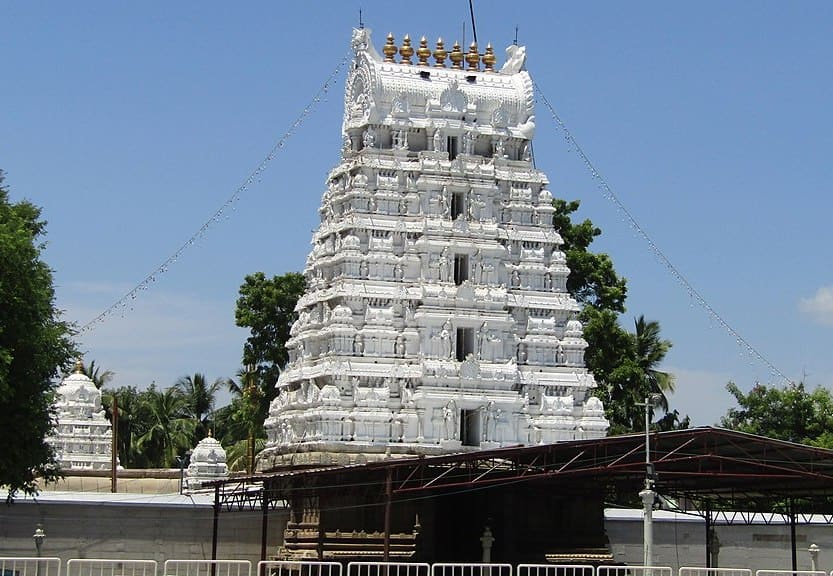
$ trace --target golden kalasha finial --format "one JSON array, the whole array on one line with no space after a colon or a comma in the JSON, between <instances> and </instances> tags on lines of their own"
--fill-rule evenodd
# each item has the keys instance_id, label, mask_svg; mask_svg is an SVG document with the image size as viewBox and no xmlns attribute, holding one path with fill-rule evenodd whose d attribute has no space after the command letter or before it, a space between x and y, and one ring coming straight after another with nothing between
<instances>
[{"instance_id":1,"label":"golden kalasha finial","mask_svg":"<svg viewBox=\"0 0 833 576\"><path fill-rule=\"evenodd\" d=\"M444 62L448 54L448 53L444 48L444 44L442 38L438 38L435 49L433 53L434 58L436 67L446 67Z\"/></svg>"},{"instance_id":2,"label":"golden kalasha finial","mask_svg":"<svg viewBox=\"0 0 833 576\"><path fill-rule=\"evenodd\" d=\"M479 67L480 57L478 51L476 42L472 42L470 46L469 50L465 57L465 59L468 64L468 70L473 71L478 71Z\"/></svg>"},{"instance_id":3,"label":"golden kalasha finial","mask_svg":"<svg viewBox=\"0 0 833 576\"><path fill-rule=\"evenodd\" d=\"M485 54L483 55L482 60L486 72L494 72L494 66L497 60L492 47L491 43L489 43L486 48Z\"/></svg>"},{"instance_id":4,"label":"golden kalasha finial","mask_svg":"<svg viewBox=\"0 0 833 576\"><path fill-rule=\"evenodd\" d=\"M73 373L78 374L83 374L85 373L85 369L82 358L78 358L75 363Z\"/></svg>"},{"instance_id":5,"label":"golden kalasha finial","mask_svg":"<svg viewBox=\"0 0 833 576\"><path fill-rule=\"evenodd\" d=\"M399 50L399 54L401 55L402 59L400 63L409 65L412 64L411 59L414 53L414 49L411 45L410 36L406 34L403 40L403 44Z\"/></svg>"},{"instance_id":6,"label":"golden kalasha finial","mask_svg":"<svg viewBox=\"0 0 833 576\"><path fill-rule=\"evenodd\" d=\"M394 43L394 37L392 33L389 33L387 37L386 43L383 48L383 52L385 56L384 62L395 62L394 57L397 53L397 49Z\"/></svg>"},{"instance_id":7,"label":"golden kalasha finial","mask_svg":"<svg viewBox=\"0 0 833 576\"><path fill-rule=\"evenodd\" d=\"M462 63L464 59L464 55L462 51L458 42L455 42L453 46L452 50L449 56L452 63L452 68L457 69L463 69Z\"/></svg>"},{"instance_id":8,"label":"golden kalasha finial","mask_svg":"<svg viewBox=\"0 0 833 576\"><path fill-rule=\"evenodd\" d=\"M428 66L428 59L431 54L431 50L427 46L427 39L423 35L420 40L420 45L417 50L418 64L420 66Z\"/></svg>"}]
</instances>

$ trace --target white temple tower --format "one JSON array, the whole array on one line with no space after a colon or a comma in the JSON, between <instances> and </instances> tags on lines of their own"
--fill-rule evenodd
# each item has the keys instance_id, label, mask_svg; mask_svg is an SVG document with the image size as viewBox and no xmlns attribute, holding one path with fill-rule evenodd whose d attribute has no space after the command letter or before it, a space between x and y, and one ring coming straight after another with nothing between
<instances>
[{"instance_id":1,"label":"white temple tower","mask_svg":"<svg viewBox=\"0 0 833 576\"><path fill-rule=\"evenodd\" d=\"M78 360L71 375L65 378L57 390L55 403L57 422L55 430L49 441L54 446L60 467L64 470L110 470L112 466L112 428L101 406L101 393L85 373L82 361Z\"/></svg>"},{"instance_id":2,"label":"white temple tower","mask_svg":"<svg viewBox=\"0 0 833 576\"><path fill-rule=\"evenodd\" d=\"M533 85L525 66L525 48L511 45L506 63L497 71L491 45L481 57L475 45L466 54L456 46L448 52L439 40L432 54L424 38L415 50L407 36L399 48L389 34L381 56L371 45L369 29L359 29L353 34L354 61L346 84L342 160L329 175L320 210L321 220L305 270L308 286L296 309L299 314L287 345L290 359L277 384L279 391L266 422L269 443L258 459L261 471L284 465L347 464L399 454L438 453L602 437L608 428L601 402L590 394L596 382L584 366L585 341L576 315L580 308L566 290L568 270L552 220L554 210L546 176L531 164L531 141L534 130Z\"/></svg>"},{"instance_id":3,"label":"white temple tower","mask_svg":"<svg viewBox=\"0 0 833 576\"><path fill-rule=\"evenodd\" d=\"M227 464L227 455L220 442L210 435L200 440L192 452L189 465L184 480L184 487L186 492L193 492L201 489L206 482L226 479L230 476Z\"/></svg>"}]
</instances>

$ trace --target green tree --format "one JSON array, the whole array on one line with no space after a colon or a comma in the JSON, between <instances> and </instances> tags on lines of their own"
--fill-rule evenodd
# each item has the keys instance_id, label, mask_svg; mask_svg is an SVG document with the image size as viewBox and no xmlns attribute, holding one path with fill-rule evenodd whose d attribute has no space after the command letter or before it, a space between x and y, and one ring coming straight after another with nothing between
<instances>
[{"instance_id":1,"label":"green tree","mask_svg":"<svg viewBox=\"0 0 833 576\"><path fill-rule=\"evenodd\" d=\"M772 438L827 448L833 448L833 399L829 390L819 386L811 392L807 391L803 382L789 384L783 387L769 386L757 384L745 395L734 382L729 382L726 387L739 405L729 409L721 421L721 426L730 429Z\"/></svg>"},{"instance_id":2,"label":"green tree","mask_svg":"<svg viewBox=\"0 0 833 576\"><path fill-rule=\"evenodd\" d=\"M288 358L285 345L290 336L289 332L292 324L297 318L295 307L307 284L302 274L292 272L279 276L267 278L261 271L247 276L240 288L236 307L235 318L237 326L248 328L250 332L243 349L243 365L254 365L261 381L267 383L270 389L264 391L269 401L274 397L274 385Z\"/></svg>"},{"instance_id":3,"label":"green tree","mask_svg":"<svg viewBox=\"0 0 833 576\"><path fill-rule=\"evenodd\" d=\"M92 360L89 365L84 370L85 375L92 380L97 389L102 389L107 383L111 381L115 375L114 371L108 370L101 371L101 367L97 365L95 360Z\"/></svg>"},{"instance_id":4,"label":"green tree","mask_svg":"<svg viewBox=\"0 0 833 576\"><path fill-rule=\"evenodd\" d=\"M59 474L53 450L45 440L53 428L52 407L55 385L52 380L77 355L72 326L63 320L55 304L52 272L41 256L46 225L39 208L27 201L11 202L8 191L3 184L4 174L0 171L0 435L3 439L3 448L0 452L0 485L8 488L10 501L20 489L27 494L37 493L37 477L49 480L57 478Z\"/></svg>"},{"instance_id":5,"label":"green tree","mask_svg":"<svg viewBox=\"0 0 833 576\"><path fill-rule=\"evenodd\" d=\"M268 392L274 397L274 384L266 383L256 370L248 371L242 370L237 373L237 381L228 378L227 387L233 396L231 404L217 411L216 418L219 440L227 449L227 460L230 471L246 470L248 464L250 441L254 441L255 452L262 450L265 445L266 436L263 424L268 415L269 405Z\"/></svg>"},{"instance_id":6,"label":"green tree","mask_svg":"<svg viewBox=\"0 0 833 576\"><path fill-rule=\"evenodd\" d=\"M152 385L148 390L142 393L140 406L138 407L137 414L144 424L140 435L136 437L134 447L141 455L146 466L165 468L173 466L176 458L192 447L195 422L189 416L186 397L174 386L163 390L158 390Z\"/></svg>"},{"instance_id":7,"label":"green tree","mask_svg":"<svg viewBox=\"0 0 833 576\"><path fill-rule=\"evenodd\" d=\"M561 248L565 254L570 273L567 284L568 291L582 306L580 317L584 325L584 336L588 343L584 362L594 375L598 385L594 393L602 400L611 425L610 434L616 434L641 430L644 424L644 407L638 405L650 393L662 394L661 406L666 413L654 426L661 429L684 428L688 426L688 417L681 417L677 411L670 410L667 395L674 390L674 376L658 369L672 343L660 337L660 324L655 321L646 321L642 315L635 320L635 333L630 333L620 325L619 316L624 311L628 282L617 274L608 255L589 251L593 240L602 233L589 219L574 224L571 217L579 208L580 202L555 199L553 222L564 242Z\"/></svg>"},{"instance_id":8,"label":"green tree","mask_svg":"<svg viewBox=\"0 0 833 576\"><path fill-rule=\"evenodd\" d=\"M643 377L642 389L648 394L658 394L660 398L660 407L668 413L669 405L667 394L675 392L675 376L667 372L660 371L658 367L664 359L672 344L669 340L665 340L660 337L660 324L656 321L647 321L641 314L635 321L635 331L633 336L636 360Z\"/></svg>"},{"instance_id":9,"label":"green tree","mask_svg":"<svg viewBox=\"0 0 833 576\"><path fill-rule=\"evenodd\" d=\"M116 399L118 407L117 432L117 444L118 456L120 465L126 468L140 468L145 464L146 460L136 447L136 441L139 435L150 426L141 419L147 412L142 404L143 396L134 386L124 386L116 389L103 392L102 399L107 418L112 421L112 411L113 399Z\"/></svg>"},{"instance_id":10,"label":"green tree","mask_svg":"<svg viewBox=\"0 0 833 576\"><path fill-rule=\"evenodd\" d=\"M607 254L591 252L589 248L594 239L602 233L588 218L575 225L570 216L580 208L580 201L567 202L561 199L553 199L555 211L553 217L554 226L561 236L564 242L561 248L565 255L570 272L567 283L567 290L581 305L598 310L608 310L621 313L625 311L625 302L627 294L627 280L616 273L611 259Z\"/></svg>"},{"instance_id":11,"label":"green tree","mask_svg":"<svg viewBox=\"0 0 833 576\"><path fill-rule=\"evenodd\" d=\"M210 429L216 394L225 382L224 378L218 378L209 384L204 374L196 372L193 376L189 375L179 378L174 386L185 396L187 412L195 422L196 441L200 440L205 437Z\"/></svg>"}]
</instances>

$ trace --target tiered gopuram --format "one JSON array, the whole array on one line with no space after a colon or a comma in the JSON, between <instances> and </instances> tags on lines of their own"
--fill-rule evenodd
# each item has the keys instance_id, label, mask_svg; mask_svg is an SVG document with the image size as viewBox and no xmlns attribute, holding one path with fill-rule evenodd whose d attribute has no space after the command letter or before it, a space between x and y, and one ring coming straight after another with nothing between
<instances>
[{"instance_id":1,"label":"tiered gopuram","mask_svg":"<svg viewBox=\"0 0 833 576\"><path fill-rule=\"evenodd\" d=\"M101 404L101 393L85 373L82 361L78 360L75 365L73 373L63 380L57 391L55 404L57 424L49 440L55 449L58 462L62 470L108 470L112 468L112 430Z\"/></svg>"},{"instance_id":2,"label":"tiered gopuram","mask_svg":"<svg viewBox=\"0 0 833 576\"><path fill-rule=\"evenodd\" d=\"M546 176L531 163L531 143L535 127L532 80L525 68L525 48L510 45L507 62L498 70L491 45L481 55L474 44L465 53L456 43L449 52L439 40L432 52L423 38L415 49L407 36L398 48L390 34L380 56L371 44L369 29L359 29L353 35L354 60L346 85L341 162L330 172L320 208L321 219L306 266L307 290L299 302L288 346L290 360L278 382L279 393L267 418L268 445L259 458L259 470L291 465L346 464L404 454L430 454L603 437L608 427L601 402L590 394L596 382L584 366L584 341L577 304L565 289L569 273L552 220L554 210Z\"/></svg>"}]
</instances>

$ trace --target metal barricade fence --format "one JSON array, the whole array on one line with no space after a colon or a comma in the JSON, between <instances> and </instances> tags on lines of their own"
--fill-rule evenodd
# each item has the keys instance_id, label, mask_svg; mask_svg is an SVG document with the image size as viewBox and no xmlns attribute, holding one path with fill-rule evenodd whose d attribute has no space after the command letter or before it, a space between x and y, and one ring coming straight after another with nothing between
<instances>
[{"instance_id":1,"label":"metal barricade fence","mask_svg":"<svg viewBox=\"0 0 833 576\"><path fill-rule=\"evenodd\" d=\"M430 576L431 572L430 564L422 563L371 562L349 562L347 568L347 576Z\"/></svg>"},{"instance_id":2,"label":"metal barricade fence","mask_svg":"<svg viewBox=\"0 0 833 576\"><path fill-rule=\"evenodd\" d=\"M61 568L61 559L56 557L0 557L0 576L60 576Z\"/></svg>"},{"instance_id":3,"label":"metal barricade fence","mask_svg":"<svg viewBox=\"0 0 833 576\"><path fill-rule=\"evenodd\" d=\"M516 569L516 576L595 576L595 569L592 565L550 564L519 564Z\"/></svg>"},{"instance_id":4,"label":"metal barricade fence","mask_svg":"<svg viewBox=\"0 0 833 576\"><path fill-rule=\"evenodd\" d=\"M754 576L829 576L826 572L822 571L802 570L795 571L789 570L757 570Z\"/></svg>"},{"instance_id":5,"label":"metal barricade fence","mask_svg":"<svg viewBox=\"0 0 833 576\"><path fill-rule=\"evenodd\" d=\"M257 565L257 569L256 576L342 576L342 565L337 562L303 561L260 561Z\"/></svg>"},{"instance_id":6,"label":"metal barricade fence","mask_svg":"<svg viewBox=\"0 0 833 576\"><path fill-rule=\"evenodd\" d=\"M738 568L715 568L693 567L679 567L678 576L752 576L752 572L750 569Z\"/></svg>"},{"instance_id":7,"label":"metal barricade fence","mask_svg":"<svg viewBox=\"0 0 833 576\"><path fill-rule=\"evenodd\" d=\"M158 564L155 560L126 560L104 559L69 559L66 564L66 576L156 576Z\"/></svg>"},{"instance_id":8,"label":"metal barricade fence","mask_svg":"<svg viewBox=\"0 0 833 576\"><path fill-rule=\"evenodd\" d=\"M431 566L431 572L432 576L512 576L512 566L508 564L472 563L438 563Z\"/></svg>"},{"instance_id":9,"label":"metal barricade fence","mask_svg":"<svg viewBox=\"0 0 833 576\"><path fill-rule=\"evenodd\" d=\"M247 560L175 560L165 560L163 576L251 576L251 562Z\"/></svg>"},{"instance_id":10,"label":"metal barricade fence","mask_svg":"<svg viewBox=\"0 0 833 576\"><path fill-rule=\"evenodd\" d=\"M599 566L597 569L597 576L672 576L673 572L672 567L662 566L647 566L637 565L635 566Z\"/></svg>"}]
</instances>

